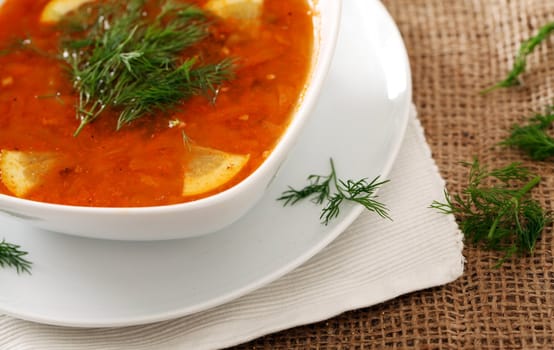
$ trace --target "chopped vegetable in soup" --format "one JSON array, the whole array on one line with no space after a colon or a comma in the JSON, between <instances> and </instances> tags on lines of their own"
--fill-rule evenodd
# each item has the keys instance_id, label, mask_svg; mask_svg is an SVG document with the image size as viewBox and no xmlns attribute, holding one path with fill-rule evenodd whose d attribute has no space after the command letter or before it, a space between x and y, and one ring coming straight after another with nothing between
<instances>
[{"instance_id":1,"label":"chopped vegetable in soup","mask_svg":"<svg viewBox=\"0 0 554 350\"><path fill-rule=\"evenodd\" d=\"M122 207L164 205L190 201L218 193L237 184L258 168L272 150L287 127L294 109L301 98L310 68L314 26L307 0L155 0L102 1L96 0L5 0L0 11L0 193L43 202L85 206Z\"/></svg>"}]
</instances>

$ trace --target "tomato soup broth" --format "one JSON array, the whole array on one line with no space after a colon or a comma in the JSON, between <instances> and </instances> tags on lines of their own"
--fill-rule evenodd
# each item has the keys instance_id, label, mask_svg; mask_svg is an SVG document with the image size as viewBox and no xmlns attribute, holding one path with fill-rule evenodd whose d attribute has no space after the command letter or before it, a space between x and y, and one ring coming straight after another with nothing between
<instances>
[{"instance_id":1,"label":"tomato soup broth","mask_svg":"<svg viewBox=\"0 0 554 350\"><path fill-rule=\"evenodd\" d=\"M75 111L77 99L66 65L51 55L57 55L61 35L56 26L40 23L39 17L48 0L6 0L0 9L0 43L8 43L26 37L28 49L10 50L7 44L0 45L0 69L0 150L14 150L28 152L47 152L59 155L55 164L36 187L23 197L37 201L70 205L108 207L132 207L165 205L195 200L224 190L238 183L259 167L272 150L287 127L292 113L302 95L310 68L313 40L313 25L309 7L305 0L266 0L260 21L250 28L235 20L214 19L209 25L209 35L191 50L204 59L230 57L235 60L234 77L220 86L215 96L197 96L185 101L175 110L138 119L116 131L117 111L108 111L83 128L78 135L74 134L79 125ZM199 195L183 196L183 180L187 170L187 154L191 144L235 154L249 155L248 162L236 177L215 189ZM0 193L15 195L1 182ZM187 1L202 8L205 0Z\"/></svg>"}]
</instances>

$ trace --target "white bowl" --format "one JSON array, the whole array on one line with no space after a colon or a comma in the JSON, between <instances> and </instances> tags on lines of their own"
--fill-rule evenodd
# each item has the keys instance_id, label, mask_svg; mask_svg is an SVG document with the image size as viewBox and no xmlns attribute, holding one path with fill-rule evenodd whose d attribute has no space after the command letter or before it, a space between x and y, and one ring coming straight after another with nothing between
<instances>
[{"instance_id":1,"label":"white bowl","mask_svg":"<svg viewBox=\"0 0 554 350\"><path fill-rule=\"evenodd\" d=\"M312 67L303 96L299 102L287 130L266 161L251 175L235 186L221 193L196 201L173 205L135 208L106 208L71 206L36 202L0 194L0 212L13 216L39 228L73 235L104 239L123 240L159 240L183 238L214 232L236 221L254 206L261 197L294 144L311 113L316 102L332 59L339 28L341 0L310 0L314 16L314 53L312 59ZM0 7L4 1L0 0Z\"/></svg>"}]
</instances>

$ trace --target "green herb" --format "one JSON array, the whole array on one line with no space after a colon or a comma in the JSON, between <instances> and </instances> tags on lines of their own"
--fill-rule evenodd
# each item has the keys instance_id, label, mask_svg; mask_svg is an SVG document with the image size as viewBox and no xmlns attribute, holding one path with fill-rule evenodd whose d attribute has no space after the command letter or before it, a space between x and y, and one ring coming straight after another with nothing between
<instances>
[{"instance_id":1,"label":"green herb","mask_svg":"<svg viewBox=\"0 0 554 350\"><path fill-rule=\"evenodd\" d=\"M39 99L54 99L59 103L63 105L65 104L64 100L61 97L61 93L59 92L55 92L57 93L42 95L37 95L36 98Z\"/></svg>"},{"instance_id":2,"label":"green herb","mask_svg":"<svg viewBox=\"0 0 554 350\"><path fill-rule=\"evenodd\" d=\"M26 43L31 42L24 39L19 38L11 40L10 41L5 47L0 49L0 56L8 55L26 48L27 47Z\"/></svg>"},{"instance_id":3,"label":"green herb","mask_svg":"<svg viewBox=\"0 0 554 350\"><path fill-rule=\"evenodd\" d=\"M31 51L38 54L46 56L48 54L43 51L33 44L31 39L28 37L26 38L18 38L10 41L10 43L4 48L0 50L0 56L11 54L18 51L26 50Z\"/></svg>"},{"instance_id":4,"label":"green herb","mask_svg":"<svg viewBox=\"0 0 554 350\"><path fill-rule=\"evenodd\" d=\"M545 211L538 202L530 198L529 192L540 182L541 178L532 174L524 167L517 163L513 163L503 168L490 170L483 166L476 159L471 163L463 163L470 168L468 186L462 193L451 196L445 192L446 203L435 202L430 206L446 214L454 214L460 222L461 229L468 240L487 249L502 251L506 254L496 265L499 266L514 254L520 255L533 253L536 242L544 228L552 221L551 214Z\"/></svg>"},{"instance_id":5,"label":"green herb","mask_svg":"<svg viewBox=\"0 0 554 350\"><path fill-rule=\"evenodd\" d=\"M186 131L181 131L182 136L183 144L186 149L186 150L190 152L192 150L192 146L191 145L192 141L189 136L184 132Z\"/></svg>"},{"instance_id":6,"label":"green herb","mask_svg":"<svg viewBox=\"0 0 554 350\"><path fill-rule=\"evenodd\" d=\"M15 268L18 273L26 272L30 274L30 271L32 263L25 259L27 252L20 251L20 246L8 243L4 239L0 243L0 267L10 267Z\"/></svg>"},{"instance_id":7,"label":"green herb","mask_svg":"<svg viewBox=\"0 0 554 350\"><path fill-rule=\"evenodd\" d=\"M512 126L511 134L505 141L501 142L501 145L518 148L526 153L534 160L544 160L550 157L554 156L554 138L548 135L548 131L551 127L554 120L554 114L550 106L546 114L537 114L531 119L527 125L521 126L516 124Z\"/></svg>"},{"instance_id":8,"label":"green herb","mask_svg":"<svg viewBox=\"0 0 554 350\"><path fill-rule=\"evenodd\" d=\"M58 59L57 55L42 49L37 45L34 42L30 35L26 35L25 37L20 37L9 40L7 44L4 48L0 49L0 56L12 54L18 52L29 52L34 54L40 56L51 59Z\"/></svg>"},{"instance_id":9,"label":"green herb","mask_svg":"<svg viewBox=\"0 0 554 350\"><path fill-rule=\"evenodd\" d=\"M338 179L333 160L330 160L331 172L328 176L316 175L311 175L307 178L310 184L299 190L290 187L277 199L284 202L284 206L293 205L304 199L309 198L316 204L321 205L325 203L325 205L320 216L323 224L328 225L330 221L339 215L341 205L345 202L352 202L360 204L368 210L376 213L383 218L390 218L387 207L383 204L375 200L376 196L376 192L380 186L389 181L379 181L378 177L369 182L365 178L357 181L350 180L344 181Z\"/></svg>"},{"instance_id":10,"label":"green herb","mask_svg":"<svg viewBox=\"0 0 554 350\"><path fill-rule=\"evenodd\" d=\"M207 19L203 11L195 6L168 1L163 4L159 13L154 18L144 17L144 0L130 0L127 5L106 3L83 6L73 15L65 19L60 26L67 34L61 45L63 58L69 63L74 86L80 96L76 115L80 122L76 135L86 125L103 113L109 107L119 112L118 129L137 118L176 108L181 101L196 95L215 95L220 84L232 77L232 61L228 59L209 64L202 64L202 59L196 56L183 58L183 51L206 37L208 24Z\"/></svg>"},{"instance_id":11,"label":"green herb","mask_svg":"<svg viewBox=\"0 0 554 350\"><path fill-rule=\"evenodd\" d=\"M519 77L526 69L527 60L527 56L542 42L554 31L554 22L550 22L539 29L538 33L534 36L522 43L516 56L512 69L504 80L482 91L483 95L500 88L512 87L520 84Z\"/></svg>"}]
</instances>

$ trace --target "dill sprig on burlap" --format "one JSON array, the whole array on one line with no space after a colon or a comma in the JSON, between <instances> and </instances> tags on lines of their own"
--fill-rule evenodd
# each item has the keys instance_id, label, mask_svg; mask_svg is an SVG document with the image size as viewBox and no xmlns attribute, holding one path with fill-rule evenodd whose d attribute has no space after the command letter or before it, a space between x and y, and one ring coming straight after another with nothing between
<instances>
[{"instance_id":1,"label":"dill sprig on burlap","mask_svg":"<svg viewBox=\"0 0 554 350\"><path fill-rule=\"evenodd\" d=\"M524 152L534 160L542 161L554 156L554 138L549 135L549 130L551 130L554 119L553 107L548 107L546 113L542 114L537 114L531 118L527 124L523 125L515 124L512 126L510 136L500 143L504 146L517 148Z\"/></svg>"},{"instance_id":2,"label":"dill sprig on burlap","mask_svg":"<svg viewBox=\"0 0 554 350\"><path fill-rule=\"evenodd\" d=\"M515 58L511 71L508 74L505 79L492 86L482 91L482 95L500 88L505 88L520 85L520 75L525 72L528 55L532 53L537 46L547 39L547 38L554 30L554 22L550 22L540 28L537 34L522 43Z\"/></svg>"},{"instance_id":3,"label":"dill sprig on burlap","mask_svg":"<svg viewBox=\"0 0 554 350\"><path fill-rule=\"evenodd\" d=\"M530 197L529 192L540 183L541 178L530 173L528 169L515 162L502 168L491 170L481 165L476 158L472 163L463 163L469 170L469 178L467 186L460 194L451 195L445 191L445 202L434 201L431 206L443 213L455 215L465 236L466 240L484 248L504 252L504 256L498 262L497 267L514 255L532 254L538 239L545 228L552 220L551 213L545 211L538 202Z\"/></svg>"}]
</instances>

